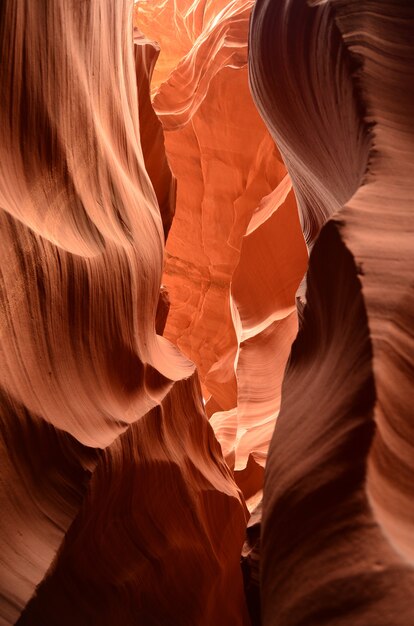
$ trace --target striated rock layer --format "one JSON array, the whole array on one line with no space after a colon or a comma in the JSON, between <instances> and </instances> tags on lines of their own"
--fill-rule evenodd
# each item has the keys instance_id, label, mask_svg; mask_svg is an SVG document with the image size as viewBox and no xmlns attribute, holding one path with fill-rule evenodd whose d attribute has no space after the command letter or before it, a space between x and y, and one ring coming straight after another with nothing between
<instances>
[{"instance_id":1,"label":"striated rock layer","mask_svg":"<svg viewBox=\"0 0 414 626\"><path fill-rule=\"evenodd\" d=\"M404 0L256 0L97 0L4 0L0 5L0 226L0 402L0 624L41 625L308 626L334 625L411 626L414 622L414 429L411 386L414 377L413 200L414 7Z\"/></svg>"},{"instance_id":2,"label":"striated rock layer","mask_svg":"<svg viewBox=\"0 0 414 626\"><path fill-rule=\"evenodd\" d=\"M247 624L239 564L245 521L237 489L222 458L220 449L203 411L198 381L195 375L190 379L176 383L162 404L131 427L103 452L78 516L67 535L52 572L40 587L18 622L19 626L43 624L94 624L111 625L115 623L151 625L172 624Z\"/></svg>"},{"instance_id":3,"label":"striated rock layer","mask_svg":"<svg viewBox=\"0 0 414 626\"><path fill-rule=\"evenodd\" d=\"M168 1L164 2L141 2L136 5L135 22L147 35L157 40L161 46L160 69L154 71L154 107L164 127L167 156L178 183L176 212L166 247L166 259L163 281L168 290L171 307L164 334L197 364L208 413L226 458L247 498L257 495L249 504L251 509L259 498L267 450L279 408L281 382L291 343L297 331L295 293L305 272L307 255L290 180L276 147L257 112L249 92L247 65L247 38L252 1L189 3Z\"/></svg>"},{"instance_id":4,"label":"striated rock layer","mask_svg":"<svg viewBox=\"0 0 414 626\"><path fill-rule=\"evenodd\" d=\"M294 185L308 242L314 243L307 280L308 290L303 322L291 354L283 385L281 410L272 441L266 470L262 542L262 603L264 624L385 624L412 624L414 620L413 526L412 489L414 474L414 425L410 394L414 370L412 309L414 256L412 197L413 129L412 124L414 48L412 42L414 9L405 2L364 2L333 0L306 4L300 0L280 3L258 0L253 14L250 38L251 86L263 116L277 140ZM328 216L331 220L318 232Z\"/></svg>"},{"instance_id":5,"label":"striated rock layer","mask_svg":"<svg viewBox=\"0 0 414 626\"><path fill-rule=\"evenodd\" d=\"M166 163L161 128L149 104L149 83L156 49L137 34L134 60L131 2L101 0L85 3L52 0L43 4L22 1L1 3L0 20L2 102L0 107L1 331L1 417L0 624L20 622L33 624L114 623L218 623L224 614L226 623L246 623L239 562L245 527L245 505L227 468L203 409L201 394L193 364L160 334L166 316L164 296L160 297L164 241L174 209L174 182ZM35 599L27 604L41 581ZM194 583L192 601L187 590Z\"/></svg>"}]
</instances>

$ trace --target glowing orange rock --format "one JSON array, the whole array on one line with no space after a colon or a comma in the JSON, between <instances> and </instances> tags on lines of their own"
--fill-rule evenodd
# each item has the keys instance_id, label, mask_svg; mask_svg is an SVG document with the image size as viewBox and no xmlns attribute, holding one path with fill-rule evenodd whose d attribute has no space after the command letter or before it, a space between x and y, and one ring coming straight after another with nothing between
<instances>
[{"instance_id":1,"label":"glowing orange rock","mask_svg":"<svg viewBox=\"0 0 414 626\"><path fill-rule=\"evenodd\" d=\"M171 305L165 335L197 364L209 415L228 462L237 471L245 470L250 454L263 465L279 405L281 379L291 343L296 332L295 293L305 271L307 257L290 180L276 148L251 100L247 76L247 32L252 3L238 0L230 3L206 3L184 8L184 3L140 3L136 9L136 23L147 34L158 41L164 53L162 67L154 82L154 106L164 127L167 155L178 184L176 212L166 249L167 255L163 281L168 289ZM268 339L277 320L288 332L274 332L271 344L276 356L268 361L268 371L259 373L270 352ZM255 470L257 478L256 491L261 487L261 473ZM258 372L256 380L249 375L253 369ZM177 27L172 42L172 23ZM253 319L247 320L249 306ZM269 375L267 388L264 375Z\"/></svg>"}]
</instances>

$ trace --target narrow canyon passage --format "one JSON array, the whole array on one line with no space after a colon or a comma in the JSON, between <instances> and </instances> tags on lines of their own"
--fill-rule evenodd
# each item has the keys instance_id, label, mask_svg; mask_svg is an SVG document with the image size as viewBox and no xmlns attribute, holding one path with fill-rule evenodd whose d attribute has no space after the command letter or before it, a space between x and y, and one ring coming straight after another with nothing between
<instances>
[{"instance_id":1,"label":"narrow canyon passage","mask_svg":"<svg viewBox=\"0 0 414 626\"><path fill-rule=\"evenodd\" d=\"M0 523L0 624L26 626L412 626L414 622L414 212L414 5L402 0L4 0L0 5L0 87L1 352Z\"/></svg>"}]
</instances>

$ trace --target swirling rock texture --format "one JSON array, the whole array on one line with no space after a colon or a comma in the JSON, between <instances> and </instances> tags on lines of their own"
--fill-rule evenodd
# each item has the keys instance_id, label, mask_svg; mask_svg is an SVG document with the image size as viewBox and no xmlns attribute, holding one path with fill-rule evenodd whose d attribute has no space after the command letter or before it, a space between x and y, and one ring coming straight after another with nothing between
<instances>
[{"instance_id":1,"label":"swirling rock texture","mask_svg":"<svg viewBox=\"0 0 414 626\"><path fill-rule=\"evenodd\" d=\"M283 385L282 404L270 449L266 473L262 538L262 603L264 624L405 624L414 623L413 569L414 524L412 489L414 474L414 428L412 407L413 357L413 305L414 230L412 170L414 142L413 129L414 7L403 1L389 2L333 0L317 2L257 0L250 35L251 86L261 111L279 146L293 181L307 238L313 246L307 280L308 290L303 322L291 354Z\"/></svg>"},{"instance_id":2,"label":"swirling rock texture","mask_svg":"<svg viewBox=\"0 0 414 626\"><path fill-rule=\"evenodd\" d=\"M160 130L147 102L153 48L135 34L138 48L134 50L131 2L2 2L0 10L2 103L0 109L0 198L2 227L1 270L2 315L1 319L2 469L1 495L0 622L41 624L170 623L220 623L244 623L246 619L239 562L246 518L244 502L223 459L204 411L195 368L169 341L156 333L166 316L164 298L159 299L163 261L164 233L157 197L163 212L165 233L172 214L173 178L167 171ZM153 144L145 133L154 127Z\"/></svg>"},{"instance_id":3,"label":"swirling rock texture","mask_svg":"<svg viewBox=\"0 0 414 626\"><path fill-rule=\"evenodd\" d=\"M158 73L154 72L154 107L164 127L166 149L170 165L178 183L176 212L166 247L166 259L163 280L172 303L164 334L197 364L207 410L226 459L252 509L260 499L265 458L279 407L281 382L291 343L297 331L295 293L305 272L307 256L289 176L272 139L259 116L249 93L247 63L247 40L252 1L189 3L185 2L138 2L135 19L139 28L160 43L162 64Z\"/></svg>"},{"instance_id":4,"label":"swirling rock texture","mask_svg":"<svg viewBox=\"0 0 414 626\"><path fill-rule=\"evenodd\" d=\"M154 0L89 0L4 0L0 5L0 86L1 353L0 624L47 625L308 626L324 624L411 626L414 622L414 427L412 414L414 221L411 206L413 200L414 10L406 0Z\"/></svg>"}]
</instances>

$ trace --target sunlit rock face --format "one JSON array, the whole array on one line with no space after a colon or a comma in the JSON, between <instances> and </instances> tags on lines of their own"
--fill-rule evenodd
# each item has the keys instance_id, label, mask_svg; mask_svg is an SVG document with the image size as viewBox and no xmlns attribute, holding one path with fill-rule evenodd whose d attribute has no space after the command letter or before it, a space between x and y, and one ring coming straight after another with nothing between
<instances>
[{"instance_id":1,"label":"sunlit rock face","mask_svg":"<svg viewBox=\"0 0 414 626\"><path fill-rule=\"evenodd\" d=\"M252 1L189 3L183 2L141 2L136 5L135 23L161 46L160 70L154 69L153 104L164 129L167 157L177 181L176 212L167 243L163 281L168 291L171 305L164 334L197 364L208 413L227 460L252 507L259 500L267 451L280 403L280 387L291 343L297 331L295 294L306 268L307 254L291 184L285 165L251 98L248 82L247 41Z\"/></svg>"},{"instance_id":2,"label":"sunlit rock face","mask_svg":"<svg viewBox=\"0 0 414 626\"><path fill-rule=\"evenodd\" d=\"M413 205L414 8L405 0L114 0L4 0L0 5L0 217L1 223L0 308L0 624L26 626L323 626L412 626L414 622L414 421L412 408L414 369L414 228Z\"/></svg>"},{"instance_id":3,"label":"sunlit rock face","mask_svg":"<svg viewBox=\"0 0 414 626\"><path fill-rule=\"evenodd\" d=\"M86 3L56 1L43 3L3 2L0 9L2 102L0 107L1 295L1 425L1 494L0 623L5 624L179 624L246 623L240 562L247 511L203 409L201 392L194 366L162 333L166 301L160 295L165 239L174 210L175 183L166 163L162 130L149 102L149 84L156 48L132 30L132 3L101 0Z\"/></svg>"}]
</instances>

